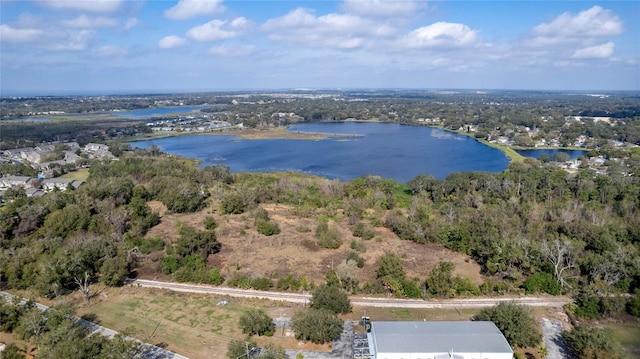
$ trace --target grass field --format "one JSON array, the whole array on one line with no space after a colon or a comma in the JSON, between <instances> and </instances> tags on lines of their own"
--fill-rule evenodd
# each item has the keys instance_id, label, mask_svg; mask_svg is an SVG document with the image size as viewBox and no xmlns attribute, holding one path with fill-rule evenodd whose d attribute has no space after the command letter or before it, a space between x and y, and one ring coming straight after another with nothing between
<instances>
[{"instance_id":1,"label":"grass field","mask_svg":"<svg viewBox=\"0 0 640 359\"><path fill-rule=\"evenodd\" d=\"M90 169L84 168L62 175L60 178L70 179L84 181L88 178L89 174L89 170Z\"/></svg>"},{"instance_id":2,"label":"grass field","mask_svg":"<svg viewBox=\"0 0 640 359\"><path fill-rule=\"evenodd\" d=\"M640 358L640 323L613 323L609 324L605 324L606 327L611 329L615 337L620 341L624 348L629 358Z\"/></svg>"},{"instance_id":3,"label":"grass field","mask_svg":"<svg viewBox=\"0 0 640 359\"><path fill-rule=\"evenodd\" d=\"M291 317L303 305L284 302L250 299L232 298L221 296L173 292L169 291L128 286L120 288L100 288L95 298L89 304L85 303L80 295L74 295L73 300L78 307L78 314L109 328L126 332L130 335L153 344L167 344L166 348L193 359L206 358L226 358L225 353L230 340L247 338L238 327L238 321L243 312L254 307L264 308L271 317ZM352 312L342 318L358 321L364 313L373 320L392 320L407 321L434 320L468 320L477 313L478 309L416 309L394 308L354 307ZM330 351L329 345L317 345L297 341L289 331L277 327L274 337L253 338L260 344L273 343L287 349ZM228 305L217 305L221 300L229 300ZM363 331L357 325L356 330Z\"/></svg>"},{"instance_id":4,"label":"grass field","mask_svg":"<svg viewBox=\"0 0 640 359\"><path fill-rule=\"evenodd\" d=\"M147 342L158 345L166 345L166 348L193 359L205 358L218 359L226 358L225 354L228 343L233 339L243 339L247 337L239 330L238 321L243 312L254 307L264 308L273 317L290 317L300 306L291 303L252 299L242 299L211 295L192 294L128 286L120 288L102 288L90 303L84 303L80 296L74 296L74 301L78 306L78 314L109 328L123 332ZM260 340L261 343L271 342L284 347L297 346L297 342L289 336L282 337L279 331L274 337ZM301 349L323 350L322 346L304 345ZM229 304L223 305L218 303L226 299Z\"/></svg>"}]
</instances>

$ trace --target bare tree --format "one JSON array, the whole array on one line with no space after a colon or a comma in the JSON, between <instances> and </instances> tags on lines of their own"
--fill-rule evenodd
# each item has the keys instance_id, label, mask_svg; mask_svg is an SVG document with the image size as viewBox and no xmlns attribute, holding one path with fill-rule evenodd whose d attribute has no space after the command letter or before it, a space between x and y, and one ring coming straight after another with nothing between
<instances>
[{"instance_id":1,"label":"bare tree","mask_svg":"<svg viewBox=\"0 0 640 359\"><path fill-rule=\"evenodd\" d=\"M571 288L571 287L566 280L571 277L571 270L576 267L576 248L567 240L561 240L557 238L551 241L548 240L542 241L541 250L546 259L550 261L554 268L554 276L563 289L565 286Z\"/></svg>"},{"instance_id":2,"label":"bare tree","mask_svg":"<svg viewBox=\"0 0 640 359\"><path fill-rule=\"evenodd\" d=\"M90 281L91 277L89 273L85 271L83 276L82 278L74 277L74 281L79 287L80 292L83 294L87 302L89 302L91 297L90 294Z\"/></svg>"}]
</instances>

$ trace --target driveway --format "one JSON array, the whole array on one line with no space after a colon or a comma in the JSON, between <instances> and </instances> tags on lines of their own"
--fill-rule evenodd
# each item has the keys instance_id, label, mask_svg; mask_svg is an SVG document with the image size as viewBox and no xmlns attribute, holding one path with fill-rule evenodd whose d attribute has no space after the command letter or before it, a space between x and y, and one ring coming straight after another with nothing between
<instances>
[{"instance_id":1,"label":"driveway","mask_svg":"<svg viewBox=\"0 0 640 359\"><path fill-rule=\"evenodd\" d=\"M544 344L548 351L547 359L561 359L570 358L567 353L568 353L562 334L563 329L560 321L553 321L546 318L542 318L543 340Z\"/></svg>"}]
</instances>

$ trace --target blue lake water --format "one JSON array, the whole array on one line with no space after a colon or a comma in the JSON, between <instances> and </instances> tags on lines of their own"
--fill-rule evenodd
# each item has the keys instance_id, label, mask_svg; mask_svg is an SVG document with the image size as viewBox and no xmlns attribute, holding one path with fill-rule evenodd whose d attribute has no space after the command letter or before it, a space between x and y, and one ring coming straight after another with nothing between
<instances>
[{"instance_id":1,"label":"blue lake water","mask_svg":"<svg viewBox=\"0 0 640 359\"><path fill-rule=\"evenodd\" d=\"M180 114L198 111L202 109L217 107L215 106L180 106L178 107L166 107L154 108L142 109L126 111L111 111L106 113L116 116L127 117L144 117L148 118L154 116L159 116L173 114Z\"/></svg>"},{"instance_id":2,"label":"blue lake water","mask_svg":"<svg viewBox=\"0 0 640 359\"><path fill-rule=\"evenodd\" d=\"M233 172L254 172L295 171L348 181L368 174L380 176L402 182L406 182L422 174L429 174L441 180L452 172L475 171L501 172L507 168L509 160L504 154L469 137L452 133L435 128L384 123L348 123L335 123L302 124L291 126L291 131L362 135L359 137L335 137L322 140L299 140L283 139L247 140L232 136L203 135L183 136L130 143L134 147L147 148L156 144L163 152L201 160L203 165L228 165Z\"/></svg>"},{"instance_id":3,"label":"blue lake water","mask_svg":"<svg viewBox=\"0 0 640 359\"><path fill-rule=\"evenodd\" d=\"M564 153L568 154L571 159L576 159L588 152L584 150L577 150L555 149L531 149L529 150L515 150L520 154L526 157L540 158L543 154L550 158L557 153Z\"/></svg>"}]
</instances>

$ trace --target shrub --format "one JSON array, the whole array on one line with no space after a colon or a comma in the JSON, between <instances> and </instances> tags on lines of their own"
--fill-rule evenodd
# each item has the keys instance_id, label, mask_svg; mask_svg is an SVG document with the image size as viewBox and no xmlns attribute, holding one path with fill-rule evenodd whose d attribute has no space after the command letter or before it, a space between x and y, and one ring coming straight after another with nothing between
<instances>
[{"instance_id":1,"label":"shrub","mask_svg":"<svg viewBox=\"0 0 640 359\"><path fill-rule=\"evenodd\" d=\"M338 229L331 227L326 222L322 222L317 225L315 235L319 246L323 248L332 249L336 249L340 247L342 243L342 237Z\"/></svg>"},{"instance_id":2,"label":"shrub","mask_svg":"<svg viewBox=\"0 0 640 359\"><path fill-rule=\"evenodd\" d=\"M204 225L206 230L215 230L217 227L217 223L213 217L209 216L207 216L203 221Z\"/></svg>"},{"instance_id":3,"label":"shrub","mask_svg":"<svg viewBox=\"0 0 640 359\"><path fill-rule=\"evenodd\" d=\"M175 272L180 266L179 260L177 257L173 256L162 257L162 261L161 268L163 273L166 274L171 274Z\"/></svg>"},{"instance_id":4,"label":"shrub","mask_svg":"<svg viewBox=\"0 0 640 359\"><path fill-rule=\"evenodd\" d=\"M563 332L563 336L568 345L579 358L589 359L606 358L624 358L620 345L613 336L610 330L586 325L578 325L571 331L567 332Z\"/></svg>"},{"instance_id":5,"label":"shrub","mask_svg":"<svg viewBox=\"0 0 640 359\"><path fill-rule=\"evenodd\" d=\"M640 317L640 295L636 293L633 297L629 298L628 303L627 301L626 309L628 313L636 317Z\"/></svg>"},{"instance_id":6,"label":"shrub","mask_svg":"<svg viewBox=\"0 0 640 359\"><path fill-rule=\"evenodd\" d=\"M358 268L363 268L364 266L364 258L359 255L355 252L349 252L349 253L346 259L347 261L351 260L355 261Z\"/></svg>"},{"instance_id":7,"label":"shrub","mask_svg":"<svg viewBox=\"0 0 640 359\"><path fill-rule=\"evenodd\" d=\"M221 210L223 214L239 214L243 213L248 209L250 204L245 195L239 192L232 192L224 195L221 201Z\"/></svg>"},{"instance_id":8,"label":"shrub","mask_svg":"<svg viewBox=\"0 0 640 359\"><path fill-rule=\"evenodd\" d=\"M258 219L256 221L256 230L260 233L266 236L268 236L275 235L280 233L280 229L278 224L276 222L268 220Z\"/></svg>"},{"instance_id":9,"label":"shrub","mask_svg":"<svg viewBox=\"0 0 640 359\"><path fill-rule=\"evenodd\" d=\"M555 279L552 274L544 272L536 272L528 277L523 283L522 286L527 294L532 294L542 292L554 295L559 295L561 291L561 286Z\"/></svg>"},{"instance_id":10,"label":"shrub","mask_svg":"<svg viewBox=\"0 0 640 359\"><path fill-rule=\"evenodd\" d=\"M580 317L585 318L590 318L590 319L598 317L600 313L600 305L599 300L597 297L582 293L576 299L575 303L576 305L575 310L575 314Z\"/></svg>"},{"instance_id":11,"label":"shrub","mask_svg":"<svg viewBox=\"0 0 640 359\"><path fill-rule=\"evenodd\" d=\"M252 282L250 278L248 276L240 274L235 274L227 281L227 285L231 287L236 287L244 289L248 289L252 287Z\"/></svg>"},{"instance_id":12,"label":"shrub","mask_svg":"<svg viewBox=\"0 0 640 359\"><path fill-rule=\"evenodd\" d=\"M278 290L287 290L298 291L301 285L299 280L295 278L290 274L285 277L279 279L276 286Z\"/></svg>"},{"instance_id":13,"label":"shrub","mask_svg":"<svg viewBox=\"0 0 640 359\"><path fill-rule=\"evenodd\" d=\"M369 240L373 238L375 234L374 228L370 225L362 222L358 222L353 226L352 231L353 236L358 237L359 237L365 240Z\"/></svg>"},{"instance_id":14,"label":"shrub","mask_svg":"<svg viewBox=\"0 0 640 359\"><path fill-rule=\"evenodd\" d=\"M259 277L260 278L255 278L251 281L251 285L253 289L267 291L271 289L274 285L273 283L269 278Z\"/></svg>"},{"instance_id":15,"label":"shrub","mask_svg":"<svg viewBox=\"0 0 640 359\"><path fill-rule=\"evenodd\" d=\"M365 244L360 241L356 240L352 240L350 244L350 248L358 252L364 253L366 250Z\"/></svg>"}]
</instances>

